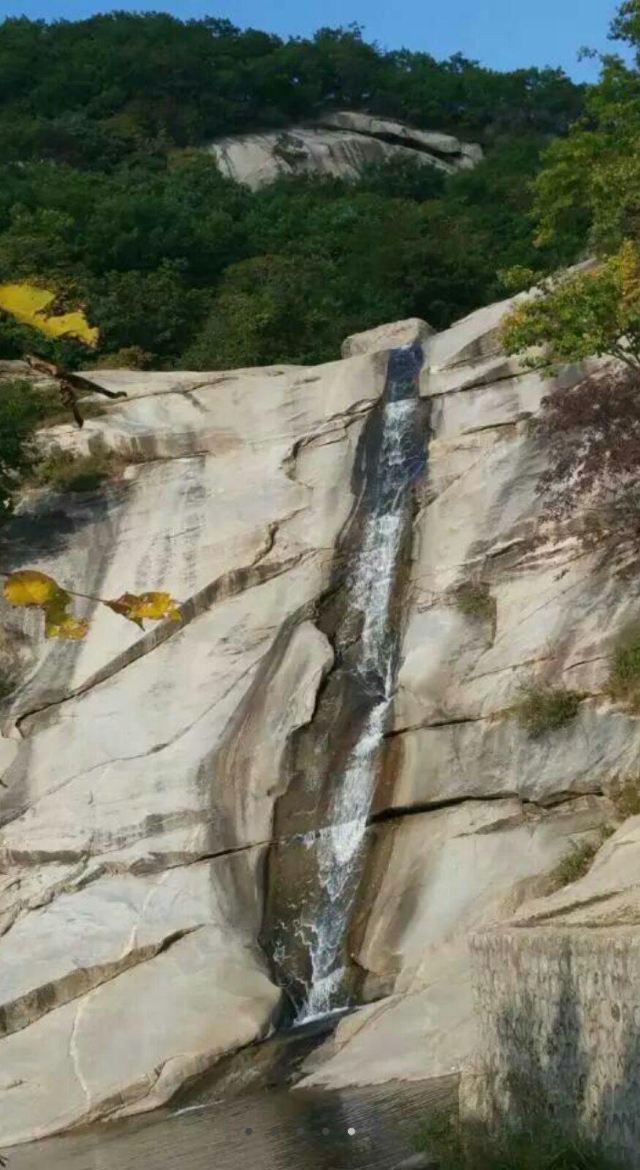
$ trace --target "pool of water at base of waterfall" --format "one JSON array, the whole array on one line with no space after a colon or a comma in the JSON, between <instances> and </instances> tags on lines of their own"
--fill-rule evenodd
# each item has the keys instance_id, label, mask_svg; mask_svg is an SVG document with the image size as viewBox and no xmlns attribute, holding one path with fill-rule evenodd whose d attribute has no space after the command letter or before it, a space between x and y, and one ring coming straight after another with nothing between
<instances>
[{"instance_id":1,"label":"pool of water at base of waterfall","mask_svg":"<svg viewBox=\"0 0 640 1170\"><path fill-rule=\"evenodd\" d=\"M178 1112L169 1110L98 1127L84 1133L46 1140L3 1152L9 1160L9 1170L390 1170L415 1151L414 1141L428 1113L452 1098L452 1081L443 1082L391 1083L370 1088L335 1090L265 1089L238 1097L225 1098Z\"/></svg>"}]
</instances>

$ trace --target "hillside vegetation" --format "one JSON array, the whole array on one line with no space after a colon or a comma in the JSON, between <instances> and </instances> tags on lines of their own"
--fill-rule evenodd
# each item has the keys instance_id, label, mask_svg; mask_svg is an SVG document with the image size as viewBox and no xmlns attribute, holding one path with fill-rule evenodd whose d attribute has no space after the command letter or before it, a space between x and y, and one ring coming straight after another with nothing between
<instances>
[{"instance_id":1,"label":"hillside vegetation","mask_svg":"<svg viewBox=\"0 0 640 1170\"><path fill-rule=\"evenodd\" d=\"M283 40L256 30L240 31L223 20L180 21L168 15L115 13L84 21L47 23L11 18L0 25L0 281L35 280L59 291L60 308L81 302L102 336L98 361L209 368L277 361L315 361L336 357L344 335L392 319L418 314L439 327L502 292L498 270L518 265L541 269L568 257L561 241L536 251L528 218L541 149L580 115L585 93L559 71L530 69L501 75L457 56L440 63L425 53L385 52L365 42L357 28L320 30L312 39ZM221 176L204 147L216 135L290 124L330 108L358 109L403 118L420 127L449 130L484 143L488 158L476 171L447 178L419 166L375 166L355 182L289 179L254 194ZM35 344L28 331L4 318L0 323L0 356L16 356ZM74 364L80 357L76 346L37 339L39 351Z\"/></svg>"}]
</instances>

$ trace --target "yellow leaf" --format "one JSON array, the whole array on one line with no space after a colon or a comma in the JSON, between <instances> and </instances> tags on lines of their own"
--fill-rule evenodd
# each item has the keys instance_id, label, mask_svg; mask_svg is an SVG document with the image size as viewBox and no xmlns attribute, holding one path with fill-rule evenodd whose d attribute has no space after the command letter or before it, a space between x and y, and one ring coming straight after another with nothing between
<instances>
[{"instance_id":1,"label":"yellow leaf","mask_svg":"<svg viewBox=\"0 0 640 1170\"><path fill-rule=\"evenodd\" d=\"M179 620L181 616L180 610L177 604L170 594L166 592L147 592L139 595L125 593L115 600L104 602L110 609L143 628L143 619L158 621L164 619Z\"/></svg>"},{"instance_id":2,"label":"yellow leaf","mask_svg":"<svg viewBox=\"0 0 640 1170\"><path fill-rule=\"evenodd\" d=\"M68 612L67 604L55 601L43 607L45 618L45 637L50 638L58 638L76 640L84 638L89 630L88 622L83 619L78 619Z\"/></svg>"},{"instance_id":3,"label":"yellow leaf","mask_svg":"<svg viewBox=\"0 0 640 1170\"><path fill-rule=\"evenodd\" d=\"M21 606L46 606L56 602L69 603L69 596L54 579L43 573L36 570L27 569L12 573L7 578L4 585L4 595L9 604Z\"/></svg>"},{"instance_id":4,"label":"yellow leaf","mask_svg":"<svg viewBox=\"0 0 640 1170\"><path fill-rule=\"evenodd\" d=\"M43 610L45 621L45 636L76 640L84 638L88 630L88 622L83 619L79 619L69 612L72 597L53 578L36 570L26 569L9 574L4 586L4 596L11 604L26 607L37 607Z\"/></svg>"},{"instance_id":5,"label":"yellow leaf","mask_svg":"<svg viewBox=\"0 0 640 1170\"><path fill-rule=\"evenodd\" d=\"M58 315L48 315L46 309L55 301L56 295L53 291L24 283L0 284L0 308L14 317L51 337L74 337L93 348L97 345L99 338L99 330L90 326L83 312L78 310Z\"/></svg>"}]
</instances>

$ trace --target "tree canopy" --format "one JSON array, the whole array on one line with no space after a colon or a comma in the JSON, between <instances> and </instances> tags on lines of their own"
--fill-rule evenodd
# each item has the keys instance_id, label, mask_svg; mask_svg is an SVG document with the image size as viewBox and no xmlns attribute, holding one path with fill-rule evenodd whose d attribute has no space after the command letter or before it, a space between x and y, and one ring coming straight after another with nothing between
<instances>
[{"instance_id":1,"label":"tree canopy","mask_svg":"<svg viewBox=\"0 0 640 1170\"><path fill-rule=\"evenodd\" d=\"M573 241L559 238L537 249L528 218L542 149L582 114L585 93L557 69L527 69L501 74L457 55L445 61L407 50L387 52L365 41L359 28L321 29L312 38L282 38L215 19L181 21L169 14L116 12L76 22L8 19L0 26L0 284L23 282L59 289L61 301L82 305L101 336L96 361L210 368L276 361L319 361L336 357L343 336L393 318L416 314L440 327L501 293L499 270L521 264L539 273L572 258ZM334 108L349 108L404 119L420 127L450 131L483 142L487 158L475 170L447 178L421 165L392 163L366 169L357 181L287 179L254 193L223 177L204 147L217 135L284 126ZM37 348L26 326L0 314L0 356L11 357ZM38 351L62 364L87 363L86 352L72 339L38 342Z\"/></svg>"},{"instance_id":2,"label":"tree canopy","mask_svg":"<svg viewBox=\"0 0 640 1170\"><path fill-rule=\"evenodd\" d=\"M567 136L556 138L543 154L543 165L534 182L536 195L533 212L539 246L579 257L593 256L599 261L592 271L542 285L543 295L516 309L504 332L507 348L513 352L532 345L543 346L552 363L580 360L593 354L613 356L640 371L640 0L627 0L619 8L611 26L611 37L628 43L634 53L630 62L615 54L602 55L600 81L586 93L584 115L572 125Z\"/></svg>"}]
</instances>

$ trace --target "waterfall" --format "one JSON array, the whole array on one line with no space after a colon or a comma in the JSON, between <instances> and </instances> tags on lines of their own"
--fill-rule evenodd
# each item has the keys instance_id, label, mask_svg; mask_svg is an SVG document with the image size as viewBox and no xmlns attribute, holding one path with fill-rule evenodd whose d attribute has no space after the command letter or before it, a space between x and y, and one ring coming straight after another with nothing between
<instances>
[{"instance_id":1,"label":"waterfall","mask_svg":"<svg viewBox=\"0 0 640 1170\"><path fill-rule=\"evenodd\" d=\"M316 850L317 888L299 927L307 942L310 962L310 981L305 999L298 1011L297 1022L303 1022L344 1006L341 990L344 980L344 944L351 910L357 891L361 857L377 775L377 764L392 700L400 631L394 618L393 601L398 579L400 557L407 528L412 518L411 485L424 468L424 437L422 433L418 381L422 360L422 349L417 344L390 351L375 459L369 461L363 486L365 513L361 539L347 581L349 607L361 614L361 633L353 654L350 669L369 709L342 773L327 777L330 794L326 827L305 836L305 845Z\"/></svg>"}]
</instances>

